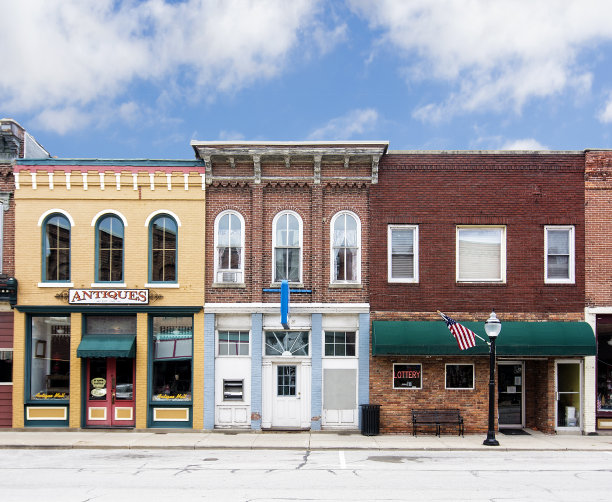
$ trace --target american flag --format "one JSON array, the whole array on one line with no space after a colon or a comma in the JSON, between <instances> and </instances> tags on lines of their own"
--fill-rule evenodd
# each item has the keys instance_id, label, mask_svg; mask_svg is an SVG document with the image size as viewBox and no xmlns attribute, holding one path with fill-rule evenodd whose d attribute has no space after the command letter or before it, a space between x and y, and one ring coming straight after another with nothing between
<instances>
[{"instance_id":1,"label":"american flag","mask_svg":"<svg viewBox=\"0 0 612 502\"><path fill-rule=\"evenodd\" d=\"M457 341L458 345L461 350L464 350L475 346L475 333L469 329L458 323L450 317L438 311L438 312L446 323L448 328Z\"/></svg>"}]
</instances>

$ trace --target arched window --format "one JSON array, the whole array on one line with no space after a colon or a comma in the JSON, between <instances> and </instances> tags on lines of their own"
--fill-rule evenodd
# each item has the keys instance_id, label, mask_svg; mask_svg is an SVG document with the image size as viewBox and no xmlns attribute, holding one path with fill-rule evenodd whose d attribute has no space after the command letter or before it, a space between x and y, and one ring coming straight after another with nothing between
<instances>
[{"instance_id":1,"label":"arched window","mask_svg":"<svg viewBox=\"0 0 612 502\"><path fill-rule=\"evenodd\" d=\"M150 277L149 282L177 282L177 248L178 244L177 233L178 229L176 221L167 215L159 215L152 220L149 226L149 237L150 241L149 260L150 265L149 270Z\"/></svg>"},{"instance_id":2,"label":"arched window","mask_svg":"<svg viewBox=\"0 0 612 502\"><path fill-rule=\"evenodd\" d=\"M44 220L43 229L43 282L51 281L66 282L70 281L70 249L71 227L68 218L60 214L52 214Z\"/></svg>"},{"instance_id":3,"label":"arched window","mask_svg":"<svg viewBox=\"0 0 612 502\"><path fill-rule=\"evenodd\" d=\"M331 244L332 248L331 259L331 278L332 282L346 283L356 283L360 282L360 223L358 217L353 213L346 211L342 211L334 216L331 223Z\"/></svg>"},{"instance_id":4,"label":"arched window","mask_svg":"<svg viewBox=\"0 0 612 502\"><path fill-rule=\"evenodd\" d=\"M225 211L217 216L215 223L215 233L214 237L215 241L215 277L214 282L221 283L244 283L244 221L242 217L239 213L232 211Z\"/></svg>"},{"instance_id":5,"label":"arched window","mask_svg":"<svg viewBox=\"0 0 612 502\"><path fill-rule=\"evenodd\" d=\"M300 216L293 212L285 211L276 215L273 224L273 232L274 282L279 282L286 279L290 282L301 282L302 242L302 222Z\"/></svg>"},{"instance_id":6,"label":"arched window","mask_svg":"<svg viewBox=\"0 0 612 502\"><path fill-rule=\"evenodd\" d=\"M124 243L124 227L123 223L119 217L111 214L102 216L97 222L96 227L96 282L123 282Z\"/></svg>"}]
</instances>

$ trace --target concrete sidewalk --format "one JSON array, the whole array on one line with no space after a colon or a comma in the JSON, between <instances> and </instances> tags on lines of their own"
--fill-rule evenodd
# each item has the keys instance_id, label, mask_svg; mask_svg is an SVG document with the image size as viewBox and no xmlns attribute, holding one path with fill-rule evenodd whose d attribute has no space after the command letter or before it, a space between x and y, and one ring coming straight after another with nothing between
<instances>
[{"instance_id":1,"label":"concrete sidewalk","mask_svg":"<svg viewBox=\"0 0 612 502\"><path fill-rule=\"evenodd\" d=\"M17 430L0 430L0 449L258 449L341 450L357 449L362 450L389 450L438 451L461 450L506 451L512 450L537 451L612 451L612 435L587 436L566 434L550 435L530 430L524 435L506 435L500 432L496 436L501 446L488 448L482 444L486 434L460 436L446 435L439 437L432 435L390 435L364 436L359 433L307 432L195 431L178 432L174 430L143 431L125 430Z\"/></svg>"}]
</instances>

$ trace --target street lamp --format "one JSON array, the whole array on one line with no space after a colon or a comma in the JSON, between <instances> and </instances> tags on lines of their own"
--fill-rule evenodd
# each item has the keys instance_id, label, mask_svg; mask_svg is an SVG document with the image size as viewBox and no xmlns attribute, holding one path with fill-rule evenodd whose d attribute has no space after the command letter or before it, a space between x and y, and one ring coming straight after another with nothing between
<instances>
[{"instance_id":1,"label":"street lamp","mask_svg":"<svg viewBox=\"0 0 612 502\"><path fill-rule=\"evenodd\" d=\"M495 381L494 377L495 373L495 341L501 330L501 323L493 311L490 315L489 319L485 322L485 330L490 340L490 369L489 392L489 407L488 428L487 437L482 444L489 446L499 446L499 442L495 438L494 409L495 385Z\"/></svg>"}]
</instances>

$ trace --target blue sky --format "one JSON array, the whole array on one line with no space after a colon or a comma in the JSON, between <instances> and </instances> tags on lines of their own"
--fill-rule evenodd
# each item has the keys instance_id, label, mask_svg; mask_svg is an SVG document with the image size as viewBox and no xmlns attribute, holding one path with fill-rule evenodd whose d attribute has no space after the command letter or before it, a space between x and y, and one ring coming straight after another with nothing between
<instances>
[{"instance_id":1,"label":"blue sky","mask_svg":"<svg viewBox=\"0 0 612 502\"><path fill-rule=\"evenodd\" d=\"M0 0L0 29L3 35L2 68L0 75L0 116L16 119L54 156L74 158L194 158L189 140L389 140L391 149L429 150L452 149L530 149L575 150L612 147L612 2L606 0L233 0Z\"/></svg>"}]
</instances>

